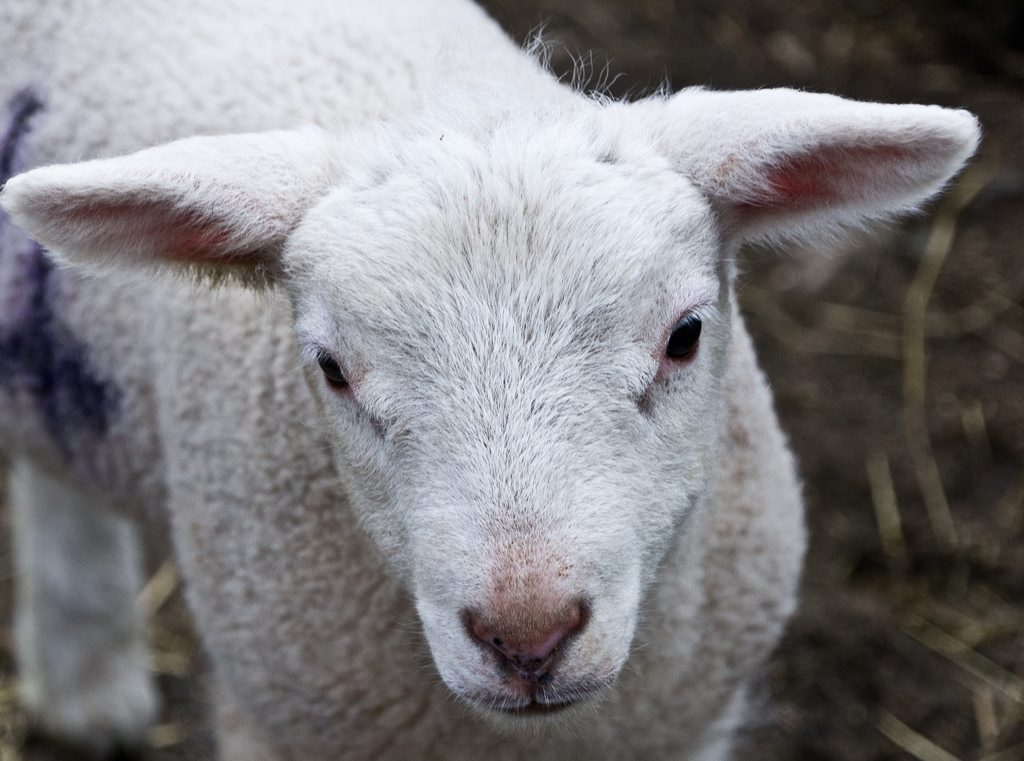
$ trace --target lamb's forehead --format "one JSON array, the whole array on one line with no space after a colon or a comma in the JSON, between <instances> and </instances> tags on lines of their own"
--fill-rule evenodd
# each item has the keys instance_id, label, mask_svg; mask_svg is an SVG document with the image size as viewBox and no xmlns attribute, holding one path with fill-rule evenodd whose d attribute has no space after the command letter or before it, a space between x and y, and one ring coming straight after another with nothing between
<instances>
[{"instance_id":1,"label":"lamb's forehead","mask_svg":"<svg viewBox=\"0 0 1024 761\"><path fill-rule=\"evenodd\" d=\"M305 303L309 308L368 315L378 324L410 311L466 314L466 310L492 308L499 301L549 313L555 303L566 321L593 313L596 305L626 312L636 309L630 298L677 300L704 298L717 286L718 234L708 202L653 149L596 130L560 132L548 128L537 134L493 133L487 141L453 132L426 133L415 139L369 147L340 184L309 214L292 239L287 256Z\"/></svg>"}]
</instances>

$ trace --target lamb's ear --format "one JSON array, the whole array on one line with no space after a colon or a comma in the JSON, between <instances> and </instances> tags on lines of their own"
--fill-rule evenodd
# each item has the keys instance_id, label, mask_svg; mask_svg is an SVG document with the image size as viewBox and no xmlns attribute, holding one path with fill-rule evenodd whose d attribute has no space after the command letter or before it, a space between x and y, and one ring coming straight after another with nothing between
<instances>
[{"instance_id":1,"label":"lamb's ear","mask_svg":"<svg viewBox=\"0 0 1024 761\"><path fill-rule=\"evenodd\" d=\"M264 278L275 271L281 246L309 207L324 193L338 173L339 158L333 138L315 127L296 130L185 139L118 158L38 168L8 180L0 195L0 204L20 226L59 257L69 261L96 264L147 264L171 262L213 273L229 272L251 279Z\"/></svg>"},{"instance_id":2,"label":"lamb's ear","mask_svg":"<svg viewBox=\"0 0 1024 761\"><path fill-rule=\"evenodd\" d=\"M674 164L721 207L741 238L813 237L915 209L943 188L973 154L981 136L976 118L968 112L929 106L867 103L785 89L730 92L717 92L687 89L663 102L657 137Z\"/></svg>"}]
</instances>

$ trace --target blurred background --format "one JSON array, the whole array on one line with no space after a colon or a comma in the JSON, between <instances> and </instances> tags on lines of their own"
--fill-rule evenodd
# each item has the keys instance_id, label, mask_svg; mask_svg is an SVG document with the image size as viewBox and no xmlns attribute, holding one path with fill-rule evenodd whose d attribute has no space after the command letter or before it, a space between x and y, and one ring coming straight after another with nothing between
<instances>
[{"instance_id":1,"label":"blurred background","mask_svg":"<svg viewBox=\"0 0 1024 761\"><path fill-rule=\"evenodd\" d=\"M553 45L554 70L619 95L642 95L667 80L676 88L699 83L721 89L787 85L876 101L931 103L968 108L980 116L986 134L980 155L951 191L918 217L831 251L750 251L745 255L741 300L805 480L811 539L799 614L756 684L754 722L744 737L738 759L985 761L1024 761L1024 251L1024 3L1017 0L800 0L485 0L483 4L518 41L542 27ZM172 564L157 568L140 602L150 613L167 712L142 755L148 761L210 758L200 681L202 658L192 638ZM69 761L81 755L29 737L17 704L17 684L10 658L9 572L0 599L0 761Z\"/></svg>"}]
</instances>

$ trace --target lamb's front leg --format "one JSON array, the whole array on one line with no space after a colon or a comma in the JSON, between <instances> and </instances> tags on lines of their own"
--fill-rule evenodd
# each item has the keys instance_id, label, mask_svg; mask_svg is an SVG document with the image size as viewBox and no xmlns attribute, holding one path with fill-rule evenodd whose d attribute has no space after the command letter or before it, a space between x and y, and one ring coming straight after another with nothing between
<instances>
[{"instance_id":1,"label":"lamb's front leg","mask_svg":"<svg viewBox=\"0 0 1024 761\"><path fill-rule=\"evenodd\" d=\"M16 603L16 643L23 705L42 729L61 738L100 750L138 743L157 714L158 700L148 665L148 652L135 600L140 584L141 567L135 525L110 511L102 499L82 493L64 480L25 460L17 460L12 466L10 496L15 525Z\"/></svg>"}]
</instances>

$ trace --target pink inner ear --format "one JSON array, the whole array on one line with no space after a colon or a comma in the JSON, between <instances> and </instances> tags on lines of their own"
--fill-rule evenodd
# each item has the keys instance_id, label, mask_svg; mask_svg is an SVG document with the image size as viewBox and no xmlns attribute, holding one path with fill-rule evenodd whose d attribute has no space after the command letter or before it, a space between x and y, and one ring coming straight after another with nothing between
<instances>
[{"instance_id":1,"label":"pink inner ear","mask_svg":"<svg viewBox=\"0 0 1024 761\"><path fill-rule=\"evenodd\" d=\"M753 214L772 211L803 211L843 203L857 202L873 195L880 189L892 187L901 177L900 165L919 160L918 152L911 148L884 145L880 146L822 146L809 153L787 156L768 168L761 183L757 187L739 189L737 207L741 212Z\"/></svg>"},{"instance_id":2,"label":"pink inner ear","mask_svg":"<svg viewBox=\"0 0 1024 761\"><path fill-rule=\"evenodd\" d=\"M127 239L139 252L155 259L202 264L225 264L256 263L262 258L258 251L242 249L233 231L218 220L203 216L192 210L179 208L155 201L112 201L95 203L71 209L64 207L61 212L73 225L96 234L93 246L108 245L112 248L123 248Z\"/></svg>"},{"instance_id":3,"label":"pink inner ear","mask_svg":"<svg viewBox=\"0 0 1024 761\"><path fill-rule=\"evenodd\" d=\"M165 255L168 259L179 261L212 262L230 257L233 262L245 257L239 257L236 253L229 250L230 235L227 231L210 224L205 225L184 223L174 229L168 241L168 249Z\"/></svg>"}]
</instances>

